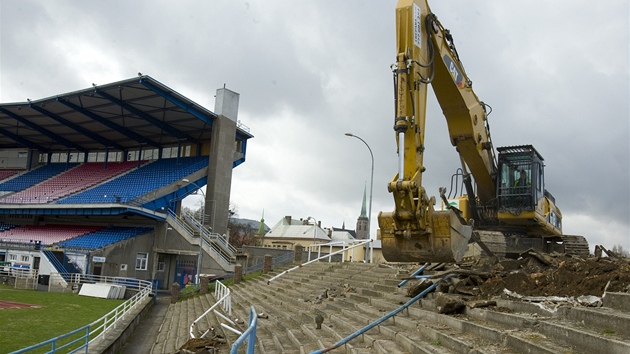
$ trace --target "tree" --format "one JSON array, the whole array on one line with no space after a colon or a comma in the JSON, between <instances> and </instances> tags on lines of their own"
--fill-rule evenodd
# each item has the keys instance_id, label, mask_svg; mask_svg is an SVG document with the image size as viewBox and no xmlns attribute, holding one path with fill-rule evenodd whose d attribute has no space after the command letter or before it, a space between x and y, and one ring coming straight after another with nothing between
<instances>
[{"instance_id":1,"label":"tree","mask_svg":"<svg viewBox=\"0 0 630 354\"><path fill-rule=\"evenodd\" d=\"M630 258L630 252L629 250L625 250L622 245L618 244L613 246L612 251L613 252L619 255Z\"/></svg>"},{"instance_id":2,"label":"tree","mask_svg":"<svg viewBox=\"0 0 630 354\"><path fill-rule=\"evenodd\" d=\"M234 218L230 218L228 221L228 228L230 231L229 243L236 248L240 248L244 245L255 245L256 243L255 233L258 231L249 224L236 222Z\"/></svg>"}]
</instances>

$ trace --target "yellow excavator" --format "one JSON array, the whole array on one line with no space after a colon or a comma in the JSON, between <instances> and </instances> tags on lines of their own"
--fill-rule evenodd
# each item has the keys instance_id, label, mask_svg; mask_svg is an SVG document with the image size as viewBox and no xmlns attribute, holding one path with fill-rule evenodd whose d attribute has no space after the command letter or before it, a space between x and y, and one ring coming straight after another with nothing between
<instances>
[{"instance_id":1,"label":"yellow excavator","mask_svg":"<svg viewBox=\"0 0 630 354\"><path fill-rule=\"evenodd\" d=\"M394 77L396 110L394 128L397 143L398 161L398 173L388 185L388 191L393 194L395 205L394 212L380 212L378 217L383 254L386 260L397 262L460 262L472 244L477 246L490 256L513 257L532 248L542 252L557 252L579 255L589 255L589 243L581 236L562 235L561 213L552 195L544 188L544 159L532 145L509 146L495 149L492 144L487 117L492 108L478 99L472 88L472 82L465 72L451 34L431 11L426 0L399 0L396 10L396 34L397 50L396 61L392 66ZM426 113L427 91L431 85L446 119L451 142L459 154L461 161L461 176L466 194L448 200L445 188L440 188L441 210L435 210L436 199L428 196L422 185Z\"/></svg>"}]
</instances>

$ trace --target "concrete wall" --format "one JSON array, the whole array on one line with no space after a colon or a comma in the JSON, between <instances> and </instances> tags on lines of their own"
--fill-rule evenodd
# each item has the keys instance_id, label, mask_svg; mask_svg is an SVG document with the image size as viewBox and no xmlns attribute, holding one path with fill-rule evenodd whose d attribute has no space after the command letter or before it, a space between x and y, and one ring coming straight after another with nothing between
<instances>
[{"instance_id":1,"label":"concrete wall","mask_svg":"<svg viewBox=\"0 0 630 354\"><path fill-rule=\"evenodd\" d=\"M166 223L162 223L156 230L155 248L154 252L151 256L155 268L152 268L152 275L150 279L157 279L161 289L170 289L170 285L178 279L178 275L176 267L178 261L194 265L196 270L198 259L199 245L193 243L179 233L175 228L171 227ZM220 275L226 273L208 253L204 250L201 273L204 274L213 274ZM163 269L158 271L158 263L163 263ZM196 239L191 241L197 241Z\"/></svg>"},{"instance_id":2,"label":"concrete wall","mask_svg":"<svg viewBox=\"0 0 630 354\"><path fill-rule=\"evenodd\" d=\"M94 267L101 265L101 275L106 276L114 276L127 277L145 280L151 280L153 263L152 254L156 232L137 236L97 250L92 251L89 255L89 273L94 274ZM138 253L147 253L147 265L145 270L136 269L136 259ZM101 257L105 257L106 261L103 263L96 263L92 261L95 256ZM125 264L127 269L123 269Z\"/></svg>"},{"instance_id":3,"label":"concrete wall","mask_svg":"<svg viewBox=\"0 0 630 354\"><path fill-rule=\"evenodd\" d=\"M29 159L28 158L30 155L28 149L13 149L11 150L4 150L0 151L0 168L27 168L29 167L28 163ZM38 162L35 160L35 164ZM37 154L38 159L39 154Z\"/></svg>"}]
</instances>

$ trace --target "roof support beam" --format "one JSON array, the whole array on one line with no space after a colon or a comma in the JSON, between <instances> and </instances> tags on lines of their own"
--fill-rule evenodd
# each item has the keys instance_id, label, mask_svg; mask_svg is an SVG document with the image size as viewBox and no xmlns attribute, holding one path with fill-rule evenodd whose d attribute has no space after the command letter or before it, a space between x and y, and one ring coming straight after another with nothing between
<instances>
[{"instance_id":1,"label":"roof support beam","mask_svg":"<svg viewBox=\"0 0 630 354\"><path fill-rule=\"evenodd\" d=\"M95 93L102 97L107 99L140 118L145 120L154 125L159 127L163 130L176 137L179 139L183 139L188 140L195 143L199 143L197 140L186 134L161 121L123 101L105 92L95 88Z\"/></svg>"},{"instance_id":2,"label":"roof support beam","mask_svg":"<svg viewBox=\"0 0 630 354\"><path fill-rule=\"evenodd\" d=\"M119 150L126 150L122 146L116 143L104 138L97 134L74 123L55 114L35 105L29 105L30 108L35 110L47 116L52 119L69 127L72 129L101 144L105 147L112 147Z\"/></svg>"},{"instance_id":3,"label":"roof support beam","mask_svg":"<svg viewBox=\"0 0 630 354\"><path fill-rule=\"evenodd\" d=\"M176 105L197 118L203 121L208 125L212 126L213 120L208 118L208 114L201 111L195 107L185 103L184 101L176 97L170 92L166 91L154 84L145 79L140 78L140 82L141 84L155 92L167 100ZM215 115L212 113L213 117Z\"/></svg>"},{"instance_id":4,"label":"roof support beam","mask_svg":"<svg viewBox=\"0 0 630 354\"><path fill-rule=\"evenodd\" d=\"M79 112L92 119L112 129L117 131L126 136L140 143L143 143L159 148L161 145L136 133L115 123L105 119L102 117L86 109L68 101L57 97L57 102L59 102L74 110Z\"/></svg>"},{"instance_id":5,"label":"roof support beam","mask_svg":"<svg viewBox=\"0 0 630 354\"><path fill-rule=\"evenodd\" d=\"M0 111L23 124L28 126L58 143L63 145L69 149L74 149L82 152L86 152L86 149L77 144L73 143L54 133L32 122L27 120L20 116L4 108L0 107Z\"/></svg>"},{"instance_id":6,"label":"roof support beam","mask_svg":"<svg viewBox=\"0 0 630 354\"><path fill-rule=\"evenodd\" d=\"M45 148L28 140L21 137L13 133L2 128L0 128L0 134L4 135L14 140L19 143L24 145L31 149L39 150L40 151L44 152L48 152L48 149Z\"/></svg>"}]
</instances>

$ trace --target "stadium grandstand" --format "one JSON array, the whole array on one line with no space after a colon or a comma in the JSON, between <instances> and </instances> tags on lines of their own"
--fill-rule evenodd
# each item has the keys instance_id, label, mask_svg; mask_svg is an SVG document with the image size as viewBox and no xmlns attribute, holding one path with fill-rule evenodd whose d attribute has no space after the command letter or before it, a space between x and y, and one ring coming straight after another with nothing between
<instances>
[{"instance_id":1,"label":"stadium grandstand","mask_svg":"<svg viewBox=\"0 0 630 354\"><path fill-rule=\"evenodd\" d=\"M0 104L0 261L17 268L33 270L42 283L50 273L76 273L133 278L152 281L165 290L173 282L188 283L201 273L224 273L234 270L235 251L226 240L232 169L245 162L247 141L254 136L237 120L239 95L225 88L217 89L214 112L199 105L149 76L139 74L138 77L36 100ZM203 194L205 205L202 217L182 212L181 200L194 193Z\"/></svg>"}]
</instances>

